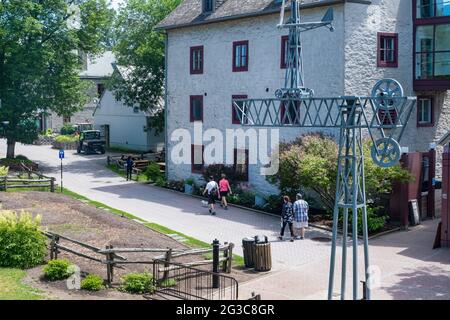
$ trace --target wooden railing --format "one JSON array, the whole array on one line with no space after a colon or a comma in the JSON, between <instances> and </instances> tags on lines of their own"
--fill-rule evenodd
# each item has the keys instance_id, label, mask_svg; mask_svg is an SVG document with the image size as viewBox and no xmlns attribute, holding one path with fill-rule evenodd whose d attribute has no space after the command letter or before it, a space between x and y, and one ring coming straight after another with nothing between
<instances>
[{"instance_id":1,"label":"wooden railing","mask_svg":"<svg viewBox=\"0 0 450 320\"><path fill-rule=\"evenodd\" d=\"M107 281L110 285L114 280L114 268L117 266L131 264L143 264L152 265L155 260L163 260L167 262L166 270L161 270L166 273L173 270L174 266L168 266L172 259L184 256L205 254L209 253L213 253L215 247L202 249L174 249L168 248L164 249L158 248L115 248L110 244L103 249L90 245L74 239L51 232L43 232L51 240L50 247L50 259L58 259L58 254L62 251L96 262L106 265L107 277ZM221 257L217 263L222 263L222 272L231 273L234 244L230 243L218 247L219 252L223 252L223 257ZM131 260L119 255L121 253L163 253L163 255L147 260ZM72 244L91 251L95 256L81 252L76 249L70 248L60 243L60 240L64 240ZM184 266L191 267L213 264L214 260L202 260L183 264ZM105 258L99 258L99 255Z\"/></svg>"},{"instance_id":2,"label":"wooden railing","mask_svg":"<svg viewBox=\"0 0 450 320\"><path fill-rule=\"evenodd\" d=\"M9 189L26 189L45 188L49 188L51 192L55 192L55 178L47 177L43 177L36 179L23 179L12 177L5 176L0 178L0 190L6 191Z\"/></svg>"}]
</instances>

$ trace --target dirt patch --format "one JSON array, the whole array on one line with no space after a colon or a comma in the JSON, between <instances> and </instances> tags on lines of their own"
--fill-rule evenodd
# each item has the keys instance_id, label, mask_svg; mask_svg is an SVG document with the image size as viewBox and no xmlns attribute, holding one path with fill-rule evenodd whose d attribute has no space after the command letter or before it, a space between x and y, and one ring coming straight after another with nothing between
<instances>
[{"instance_id":1,"label":"dirt patch","mask_svg":"<svg viewBox=\"0 0 450 320\"><path fill-rule=\"evenodd\" d=\"M0 193L0 200L3 209L19 211L25 210L33 214L42 216L42 224L46 230L77 240L98 248L104 248L109 245L122 248L156 248L189 249L186 245L158 232L152 230L137 222L111 213L106 210L94 207L64 195L41 192L22 192L18 193ZM40 267L29 270L27 279L28 283L44 292L50 298L57 297L61 299L142 299L142 296L129 295L112 289L104 290L98 293L89 293L82 291L68 291L65 281L57 282L47 282L41 278L42 272ZM61 253L58 257L67 259L80 268L83 274L91 273L99 275L106 279L106 265L67 253ZM122 276L131 272L152 272L152 265L127 265L114 269L116 286L118 285ZM139 261L150 261L160 254L147 253L131 254L119 254L128 260ZM236 268L231 274L239 283L244 282L256 277L256 274ZM104 260L105 256L93 252L74 245L62 239L60 243L90 256ZM173 260L178 263L203 260L205 258L201 255L184 257Z\"/></svg>"}]
</instances>

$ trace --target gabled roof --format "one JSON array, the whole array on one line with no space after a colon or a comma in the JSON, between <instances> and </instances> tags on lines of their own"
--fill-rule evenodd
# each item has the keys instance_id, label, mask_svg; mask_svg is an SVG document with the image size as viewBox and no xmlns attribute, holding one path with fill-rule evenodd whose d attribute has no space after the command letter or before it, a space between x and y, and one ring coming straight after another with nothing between
<instances>
[{"instance_id":1,"label":"gabled roof","mask_svg":"<svg viewBox=\"0 0 450 320\"><path fill-rule=\"evenodd\" d=\"M157 25L156 29L161 30L173 29L223 21L267 14L272 14L280 12L281 5L279 1L273 0L216 0L216 7L213 13L202 14L202 0L184 0L176 9ZM303 0L300 8L307 8L331 5L349 2L367 4L371 4L371 1L365 0Z\"/></svg>"},{"instance_id":2,"label":"gabled roof","mask_svg":"<svg viewBox=\"0 0 450 320\"><path fill-rule=\"evenodd\" d=\"M116 60L114 53L111 51L107 51L99 56L88 56L87 61L87 70L81 72L80 75L81 78L106 78L110 77L113 71L112 62L113 64Z\"/></svg>"}]
</instances>

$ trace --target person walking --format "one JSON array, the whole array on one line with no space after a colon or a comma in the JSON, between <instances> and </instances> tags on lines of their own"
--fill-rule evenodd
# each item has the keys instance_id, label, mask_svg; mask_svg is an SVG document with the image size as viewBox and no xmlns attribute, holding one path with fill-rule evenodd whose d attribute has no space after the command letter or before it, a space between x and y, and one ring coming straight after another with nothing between
<instances>
[{"instance_id":1,"label":"person walking","mask_svg":"<svg viewBox=\"0 0 450 320\"><path fill-rule=\"evenodd\" d=\"M214 177L210 175L209 181L203 193L204 196L207 192L208 193L208 197L209 213L213 215L216 215L215 206L215 200L216 194L220 200L220 197L219 188L218 183L214 181Z\"/></svg>"},{"instance_id":2,"label":"person walking","mask_svg":"<svg viewBox=\"0 0 450 320\"><path fill-rule=\"evenodd\" d=\"M227 199L228 195L231 195L232 193L231 187L228 180L227 181L226 176L227 175L223 174L221 175L221 179L219 183L219 187L221 202L221 206L226 210L228 210L228 206Z\"/></svg>"},{"instance_id":3,"label":"person walking","mask_svg":"<svg viewBox=\"0 0 450 320\"><path fill-rule=\"evenodd\" d=\"M131 156L128 156L128 157L126 161L126 169L127 181L132 180L132 171L134 163L134 162Z\"/></svg>"},{"instance_id":4,"label":"person walking","mask_svg":"<svg viewBox=\"0 0 450 320\"><path fill-rule=\"evenodd\" d=\"M294 217L293 210L293 206L289 197L290 196L284 196L283 199L284 202L282 212L281 221L282 225L279 240L283 240L284 235L286 226L289 226L289 228L291 236L291 242L294 242L295 234L294 235L293 225Z\"/></svg>"},{"instance_id":5,"label":"person walking","mask_svg":"<svg viewBox=\"0 0 450 320\"><path fill-rule=\"evenodd\" d=\"M296 240L304 240L305 238L306 229L309 225L308 221L309 221L308 211L309 213L309 205L303 198L302 194L298 193L296 196L296 201L293 206L294 216L295 221L294 224L295 229L300 230L300 237L296 237Z\"/></svg>"}]
</instances>

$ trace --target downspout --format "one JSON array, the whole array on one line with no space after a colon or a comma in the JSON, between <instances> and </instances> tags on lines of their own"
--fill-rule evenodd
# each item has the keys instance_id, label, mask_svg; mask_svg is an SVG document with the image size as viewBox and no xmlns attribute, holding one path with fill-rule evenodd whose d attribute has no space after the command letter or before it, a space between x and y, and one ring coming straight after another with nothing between
<instances>
[{"instance_id":1,"label":"downspout","mask_svg":"<svg viewBox=\"0 0 450 320\"><path fill-rule=\"evenodd\" d=\"M165 99L164 105L165 103L164 112L164 121L165 141L165 173L166 181L168 181L168 162L169 164L168 157L168 120L167 122L168 115L168 76L167 78L168 70L168 34L166 31L165 36L165 68L164 72L165 80L165 89L164 87L165 92L164 101Z\"/></svg>"}]
</instances>

